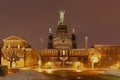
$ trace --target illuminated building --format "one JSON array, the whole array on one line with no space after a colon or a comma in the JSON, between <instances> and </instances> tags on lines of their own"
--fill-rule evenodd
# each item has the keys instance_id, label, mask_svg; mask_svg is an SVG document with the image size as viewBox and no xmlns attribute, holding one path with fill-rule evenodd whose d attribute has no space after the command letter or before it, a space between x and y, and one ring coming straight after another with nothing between
<instances>
[{"instance_id":1,"label":"illuminated building","mask_svg":"<svg viewBox=\"0 0 120 80\"><path fill-rule=\"evenodd\" d=\"M93 47L101 56L101 58L97 65L99 67L106 67L111 66L119 62L120 62L120 46L118 45L96 45Z\"/></svg>"},{"instance_id":2,"label":"illuminated building","mask_svg":"<svg viewBox=\"0 0 120 80\"><path fill-rule=\"evenodd\" d=\"M94 47L90 48L88 48L88 37L85 37L85 41L84 43L85 45L83 49L77 48L75 32L75 30L73 29L71 37L68 34L67 26L64 21L64 17L65 11L60 11L60 18L58 22L56 34L54 35L53 36L52 30L53 29L49 28L48 45L48 49L44 49L44 48L40 50L40 55L43 67L47 62L49 62L50 61L54 63L55 66L60 66L58 67L65 66L63 67L71 66L76 62L80 62L84 64L87 67L95 67L93 68L100 67L109 67L116 63L120 61L120 46L112 45L95 45Z\"/></svg>"},{"instance_id":3,"label":"illuminated building","mask_svg":"<svg viewBox=\"0 0 120 80\"><path fill-rule=\"evenodd\" d=\"M54 65L59 66L66 66L69 65L67 66L71 65L72 66L74 62L79 61L84 62L82 63L87 63L89 54L88 55L88 50L86 49L77 49L76 38L75 33L75 29L72 30L72 32L71 36L68 35L68 31L67 26L64 21L64 17L65 11L61 10L60 12L59 10L60 15L57 27L57 30L55 35L52 34L52 30L53 29L49 28L48 45L48 49L41 49L40 52L41 59L42 63L42 65L46 65L44 64L50 61L54 62Z\"/></svg>"},{"instance_id":4,"label":"illuminated building","mask_svg":"<svg viewBox=\"0 0 120 80\"><path fill-rule=\"evenodd\" d=\"M37 62L37 55L38 57L37 50L36 52L33 48L32 50L31 46L27 43L28 42L18 37L13 35L14 36L11 36L3 40L3 46L1 50L2 52L2 58L1 56L2 60L2 65L7 65L12 68L15 67L23 67L32 66L36 64Z\"/></svg>"},{"instance_id":5,"label":"illuminated building","mask_svg":"<svg viewBox=\"0 0 120 80\"><path fill-rule=\"evenodd\" d=\"M74 38L72 36L72 39L68 36L68 33L67 26L64 21L64 13L66 12L61 10L60 13L60 20L58 21L57 32L55 36L53 37L51 29L49 29L49 36L48 45L48 49L54 49L52 48L57 49L63 49L61 48L66 49L71 49L74 45L71 44L74 43L76 44L76 42L72 40ZM73 36L75 31L74 30L72 35Z\"/></svg>"},{"instance_id":6,"label":"illuminated building","mask_svg":"<svg viewBox=\"0 0 120 80\"><path fill-rule=\"evenodd\" d=\"M67 26L64 21L64 17L65 11L61 10L63 11L60 11L60 15L59 20L57 26L56 34L53 34L51 28L49 28L48 41L48 45L46 50L43 46L43 39L41 39L41 46L40 53L39 57L38 54L37 50L31 48L27 41L24 40L16 36L11 36L3 40L3 46L1 50L2 52L0 63L8 65L11 67L15 66L20 67L33 66L39 64L39 66L47 67L45 68L62 67L70 67L74 65L75 63L75 66L80 67L80 64L82 64L87 67L92 68L101 67L109 67L115 64L120 65L117 63L120 63L120 46L118 45L95 45L94 47L90 48L88 48L88 37L85 37L84 46L84 48L78 48L76 42L76 40L75 29L72 30L72 32L71 36L68 35L68 31ZM10 65L11 63L16 65ZM11 60L13 61L10 61Z\"/></svg>"}]
</instances>

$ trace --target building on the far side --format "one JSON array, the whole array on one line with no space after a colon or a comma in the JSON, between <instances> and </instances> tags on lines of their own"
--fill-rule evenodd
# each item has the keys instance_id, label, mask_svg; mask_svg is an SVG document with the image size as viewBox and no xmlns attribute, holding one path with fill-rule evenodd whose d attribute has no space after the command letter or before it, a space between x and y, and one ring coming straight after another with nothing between
<instances>
[{"instance_id":1,"label":"building on the far side","mask_svg":"<svg viewBox=\"0 0 120 80\"><path fill-rule=\"evenodd\" d=\"M113 66L113 65L118 63L119 61L120 63L120 45L94 45L94 47L93 47L101 56L101 58L97 65L99 67L104 67Z\"/></svg>"},{"instance_id":2,"label":"building on the far side","mask_svg":"<svg viewBox=\"0 0 120 80\"><path fill-rule=\"evenodd\" d=\"M28 43L28 42L23 39L13 35L7 38L3 39L3 45L1 51L2 51L1 62L2 65L9 65L7 66L12 68L15 67L25 67L37 65L38 55L38 54L37 50L31 48L31 47Z\"/></svg>"}]
</instances>

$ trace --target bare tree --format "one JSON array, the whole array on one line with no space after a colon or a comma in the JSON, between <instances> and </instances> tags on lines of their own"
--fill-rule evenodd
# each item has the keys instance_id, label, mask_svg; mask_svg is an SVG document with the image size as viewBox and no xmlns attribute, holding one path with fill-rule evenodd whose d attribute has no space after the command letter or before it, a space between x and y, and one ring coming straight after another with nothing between
<instances>
[{"instance_id":1,"label":"bare tree","mask_svg":"<svg viewBox=\"0 0 120 80\"><path fill-rule=\"evenodd\" d=\"M10 66L12 69L12 62L13 62L17 63L15 62L20 60L21 57L23 59L24 58L25 48L3 48L2 50L2 54L3 58L4 58L8 61L10 62Z\"/></svg>"}]
</instances>

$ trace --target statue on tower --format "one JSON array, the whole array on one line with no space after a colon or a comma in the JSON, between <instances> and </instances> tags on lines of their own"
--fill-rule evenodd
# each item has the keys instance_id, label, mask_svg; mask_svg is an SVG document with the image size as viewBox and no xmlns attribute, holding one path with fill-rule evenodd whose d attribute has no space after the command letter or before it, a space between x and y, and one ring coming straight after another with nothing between
<instances>
[{"instance_id":1,"label":"statue on tower","mask_svg":"<svg viewBox=\"0 0 120 80\"><path fill-rule=\"evenodd\" d=\"M61 10L59 11L60 15L60 21L58 22L63 23L64 21L64 17L65 11L63 10Z\"/></svg>"}]
</instances>

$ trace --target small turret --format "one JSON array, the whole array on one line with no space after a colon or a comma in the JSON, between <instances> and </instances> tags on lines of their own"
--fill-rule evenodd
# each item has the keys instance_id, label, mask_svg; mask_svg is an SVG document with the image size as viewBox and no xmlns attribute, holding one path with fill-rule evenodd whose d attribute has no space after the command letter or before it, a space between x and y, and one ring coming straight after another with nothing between
<instances>
[{"instance_id":1,"label":"small turret","mask_svg":"<svg viewBox=\"0 0 120 80\"><path fill-rule=\"evenodd\" d=\"M51 28L49 28L49 32L48 39L48 49L53 49L53 37Z\"/></svg>"},{"instance_id":2,"label":"small turret","mask_svg":"<svg viewBox=\"0 0 120 80\"><path fill-rule=\"evenodd\" d=\"M72 36L71 35L72 44L72 48L75 49L77 48L76 42L75 29L73 29Z\"/></svg>"},{"instance_id":3,"label":"small turret","mask_svg":"<svg viewBox=\"0 0 120 80\"><path fill-rule=\"evenodd\" d=\"M44 41L42 37L40 40L40 45L41 47L40 48L41 50L44 49Z\"/></svg>"},{"instance_id":4,"label":"small turret","mask_svg":"<svg viewBox=\"0 0 120 80\"><path fill-rule=\"evenodd\" d=\"M86 50L88 47L88 37L85 37L85 38L84 44L85 42L84 46Z\"/></svg>"}]
</instances>

